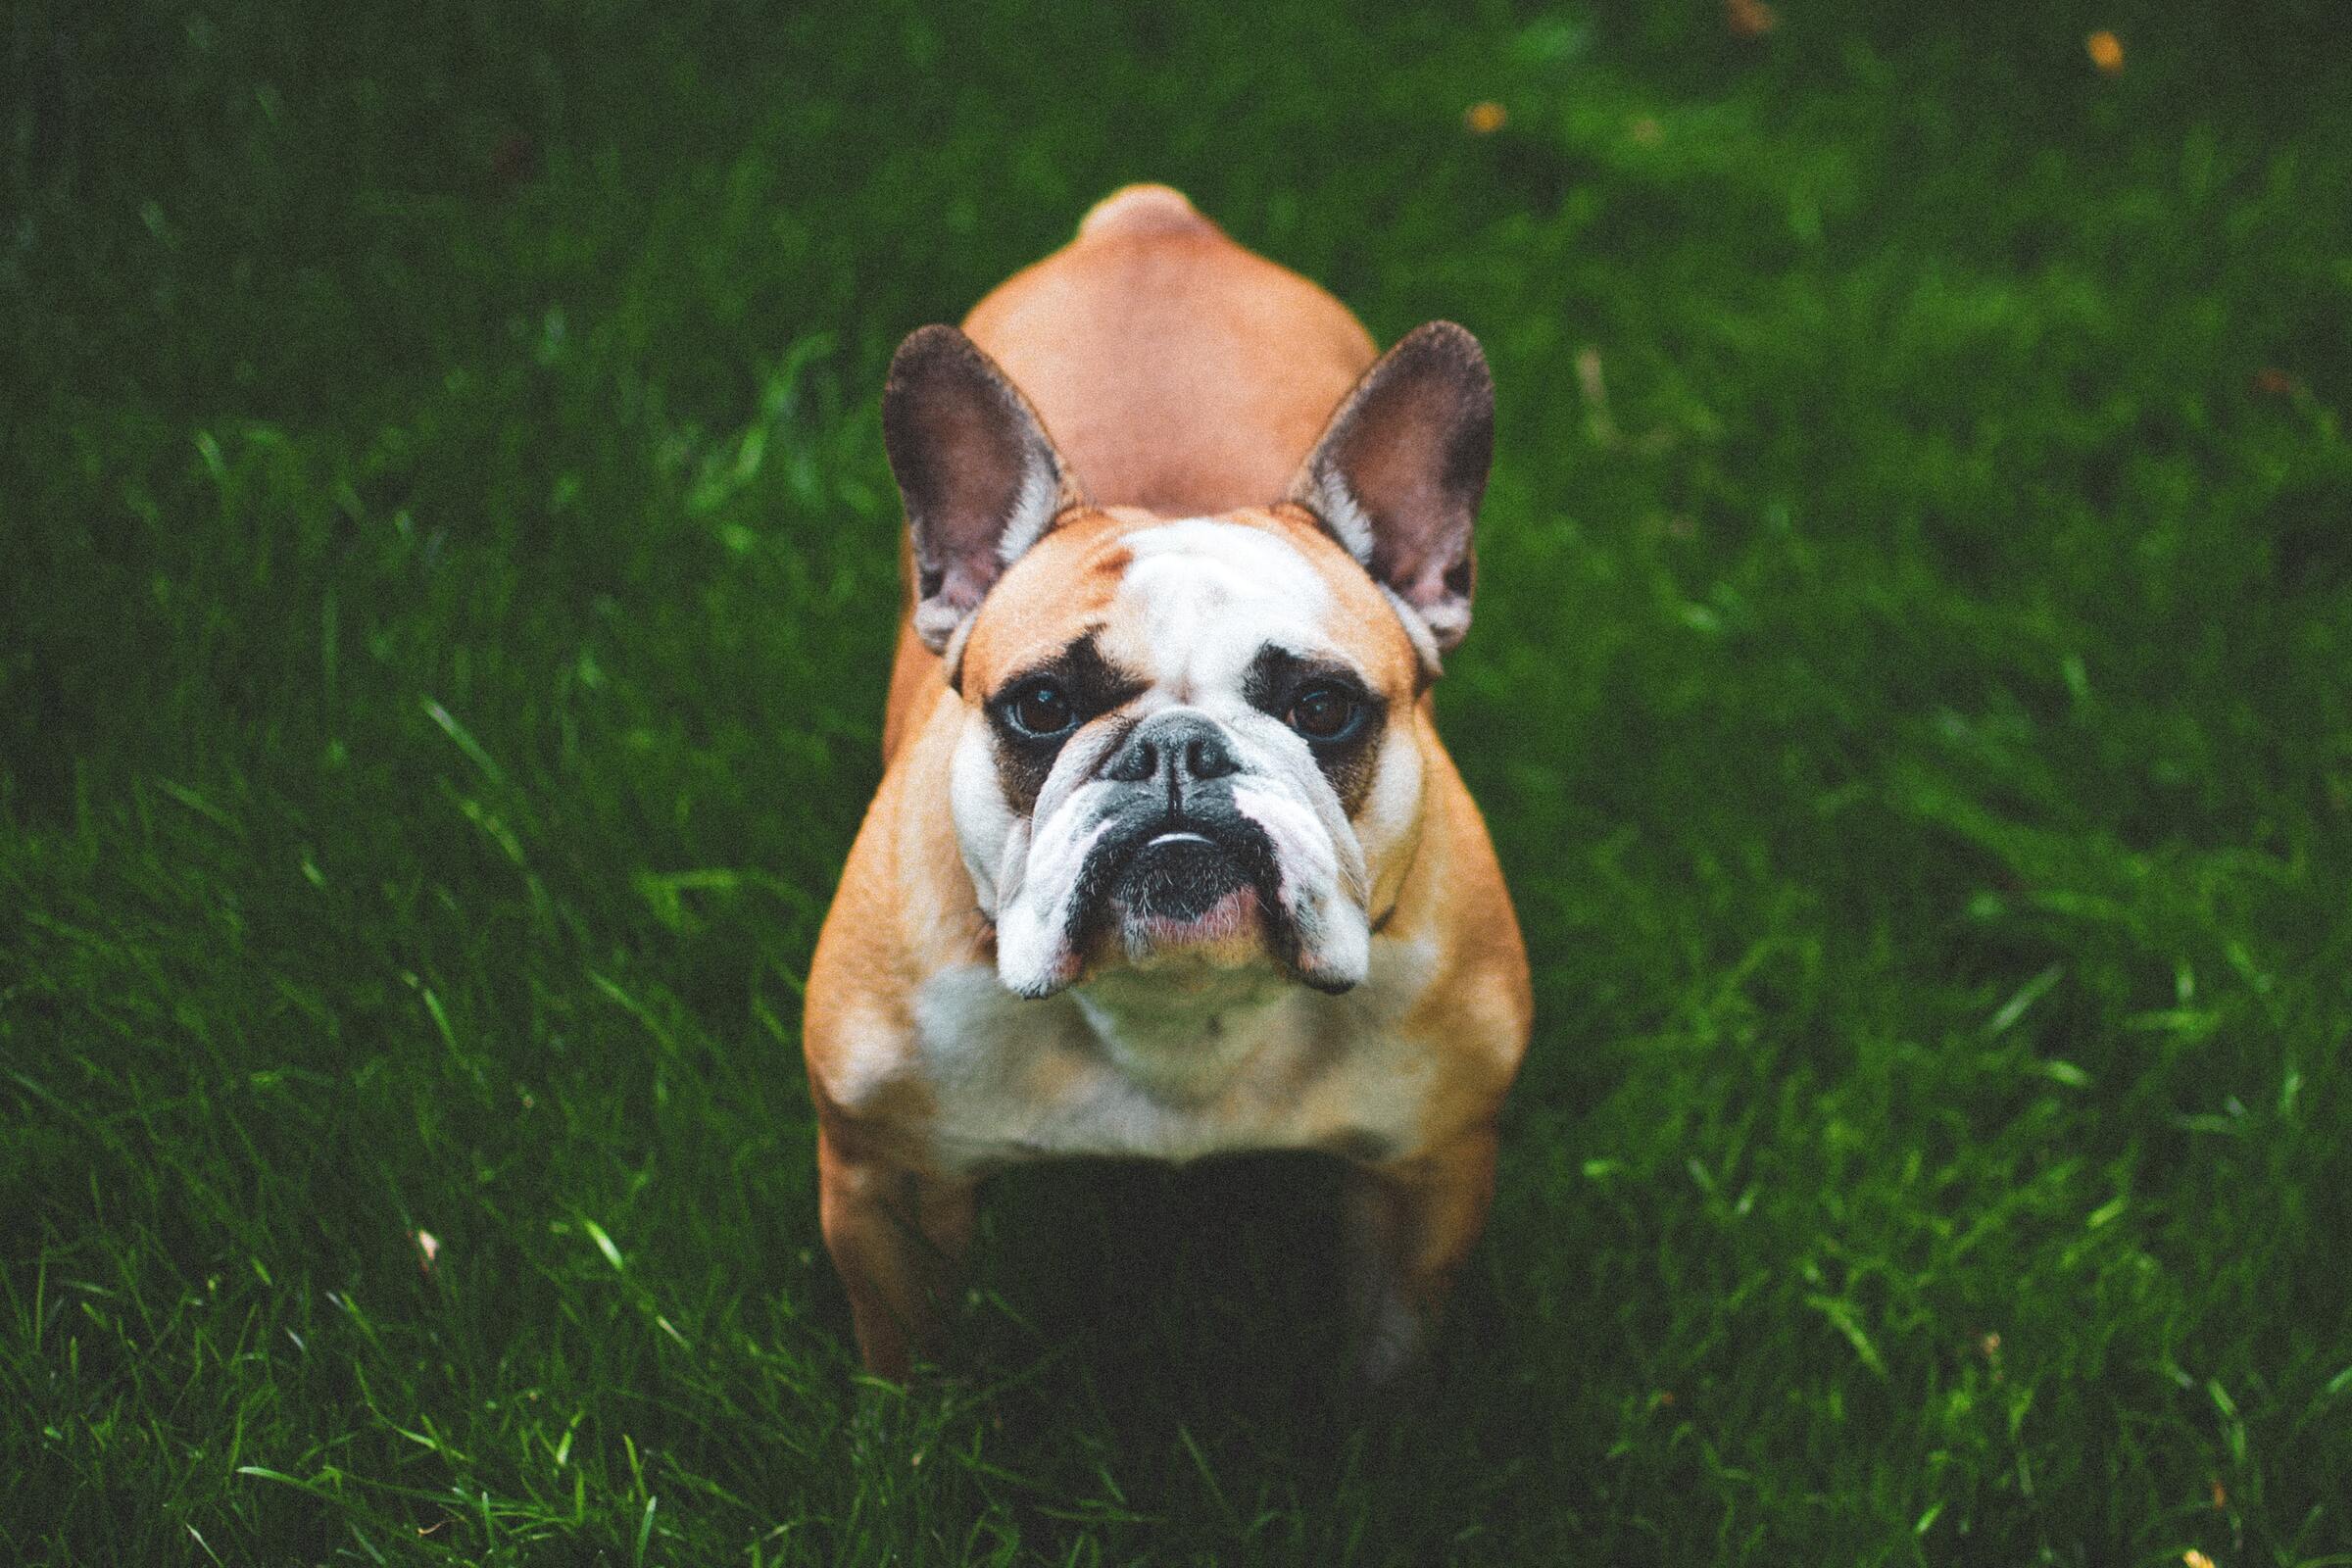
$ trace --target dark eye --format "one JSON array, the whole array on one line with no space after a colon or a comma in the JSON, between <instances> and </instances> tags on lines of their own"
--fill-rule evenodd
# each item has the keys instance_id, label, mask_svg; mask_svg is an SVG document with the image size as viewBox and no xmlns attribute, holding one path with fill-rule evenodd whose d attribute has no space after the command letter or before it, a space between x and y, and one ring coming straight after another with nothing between
<instances>
[{"instance_id":1,"label":"dark eye","mask_svg":"<svg viewBox=\"0 0 2352 1568\"><path fill-rule=\"evenodd\" d=\"M1336 683L1319 682L1301 689L1295 698L1286 718L1293 728L1311 741L1330 742L1343 738L1354 729L1361 711L1361 705L1351 692Z\"/></svg>"},{"instance_id":2,"label":"dark eye","mask_svg":"<svg viewBox=\"0 0 2352 1568\"><path fill-rule=\"evenodd\" d=\"M1059 735L1074 726L1075 714L1067 695L1055 681L1040 679L1029 682L1014 693L1006 709L1016 728L1033 737L1045 738Z\"/></svg>"}]
</instances>

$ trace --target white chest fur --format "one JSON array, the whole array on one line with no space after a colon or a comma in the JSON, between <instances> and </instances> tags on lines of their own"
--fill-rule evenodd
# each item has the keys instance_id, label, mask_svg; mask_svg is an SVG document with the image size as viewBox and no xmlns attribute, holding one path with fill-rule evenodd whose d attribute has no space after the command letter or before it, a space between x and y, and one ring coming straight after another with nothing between
<instances>
[{"instance_id":1,"label":"white chest fur","mask_svg":"<svg viewBox=\"0 0 2352 1568\"><path fill-rule=\"evenodd\" d=\"M920 1072L933 1093L933 1148L963 1170L1061 1155L1124 1155L1182 1161L1223 1152L1327 1148L1383 1158L1414 1148L1433 1068L1428 1046L1407 1041L1394 1027L1428 981L1427 958L1406 944L1377 942L1371 977L1348 994L1333 998L1270 975L1129 975L1036 1002L1006 992L992 967L974 964L933 975L916 998Z\"/></svg>"}]
</instances>

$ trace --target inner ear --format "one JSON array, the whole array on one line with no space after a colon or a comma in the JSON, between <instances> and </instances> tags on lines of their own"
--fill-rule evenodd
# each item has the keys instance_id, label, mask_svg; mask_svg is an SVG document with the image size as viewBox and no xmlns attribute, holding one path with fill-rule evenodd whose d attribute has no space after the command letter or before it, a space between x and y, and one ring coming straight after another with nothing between
<instances>
[{"instance_id":1,"label":"inner ear","mask_svg":"<svg viewBox=\"0 0 2352 1568\"><path fill-rule=\"evenodd\" d=\"M1457 646L1468 629L1475 564L1471 532L1488 475L1493 450L1494 401L1491 373L1476 338L1458 324L1434 320L1410 332L1370 368L1342 403L1294 481L1286 498L1308 508L1385 589L1440 655Z\"/></svg>"},{"instance_id":2,"label":"inner ear","mask_svg":"<svg viewBox=\"0 0 2352 1568\"><path fill-rule=\"evenodd\" d=\"M1005 568L1035 542L1062 510L1084 501L1036 412L996 364L963 333L951 325L931 325L909 334L895 355L882 399L883 438L906 509L915 572L913 625L928 647L940 652Z\"/></svg>"}]
</instances>

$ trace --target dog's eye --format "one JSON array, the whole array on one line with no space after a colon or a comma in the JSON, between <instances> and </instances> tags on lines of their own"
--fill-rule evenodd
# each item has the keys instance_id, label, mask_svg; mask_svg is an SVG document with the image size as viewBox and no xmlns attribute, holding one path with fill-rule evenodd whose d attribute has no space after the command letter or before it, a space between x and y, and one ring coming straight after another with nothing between
<instances>
[{"instance_id":1,"label":"dog's eye","mask_svg":"<svg viewBox=\"0 0 2352 1568\"><path fill-rule=\"evenodd\" d=\"M1295 698L1285 720L1309 741L1328 743L1344 738L1356 727L1363 710L1355 696L1343 686L1330 682L1319 682L1301 689Z\"/></svg>"},{"instance_id":2,"label":"dog's eye","mask_svg":"<svg viewBox=\"0 0 2352 1568\"><path fill-rule=\"evenodd\" d=\"M1059 735L1073 727L1076 715L1066 693L1055 681L1038 678L1015 691L1005 709L1016 728L1031 737L1046 738Z\"/></svg>"}]
</instances>

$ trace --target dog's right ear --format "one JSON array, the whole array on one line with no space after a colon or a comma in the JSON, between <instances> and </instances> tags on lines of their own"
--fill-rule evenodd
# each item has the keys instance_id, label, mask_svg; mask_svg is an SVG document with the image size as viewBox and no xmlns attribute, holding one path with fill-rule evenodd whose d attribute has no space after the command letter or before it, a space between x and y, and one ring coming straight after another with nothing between
<instances>
[{"instance_id":1,"label":"dog's right ear","mask_svg":"<svg viewBox=\"0 0 2352 1568\"><path fill-rule=\"evenodd\" d=\"M894 357L882 400L883 433L889 460L905 504L916 574L913 626L933 652L941 652L1004 570L1039 538L1062 511L1084 500L1031 406L989 357L956 327L931 324L909 334Z\"/></svg>"},{"instance_id":2,"label":"dog's right ear","mask_svg":"<svg viewBox=\"0 0 2352 1568\"><path fill-rule=\"evenodd\" d=\"M1289 499L1306 507L1386 591L1423 653L1426 670L1435 675L1439 657L1457 646L1468 629L1474 565L1472 527L1488 477L1494 439L1494 387L1488 365L1476 338L1457 323L1433 320L1407 334L1366 371L1342 403L1292 484Z\"/></svg>"}]
</instances>

